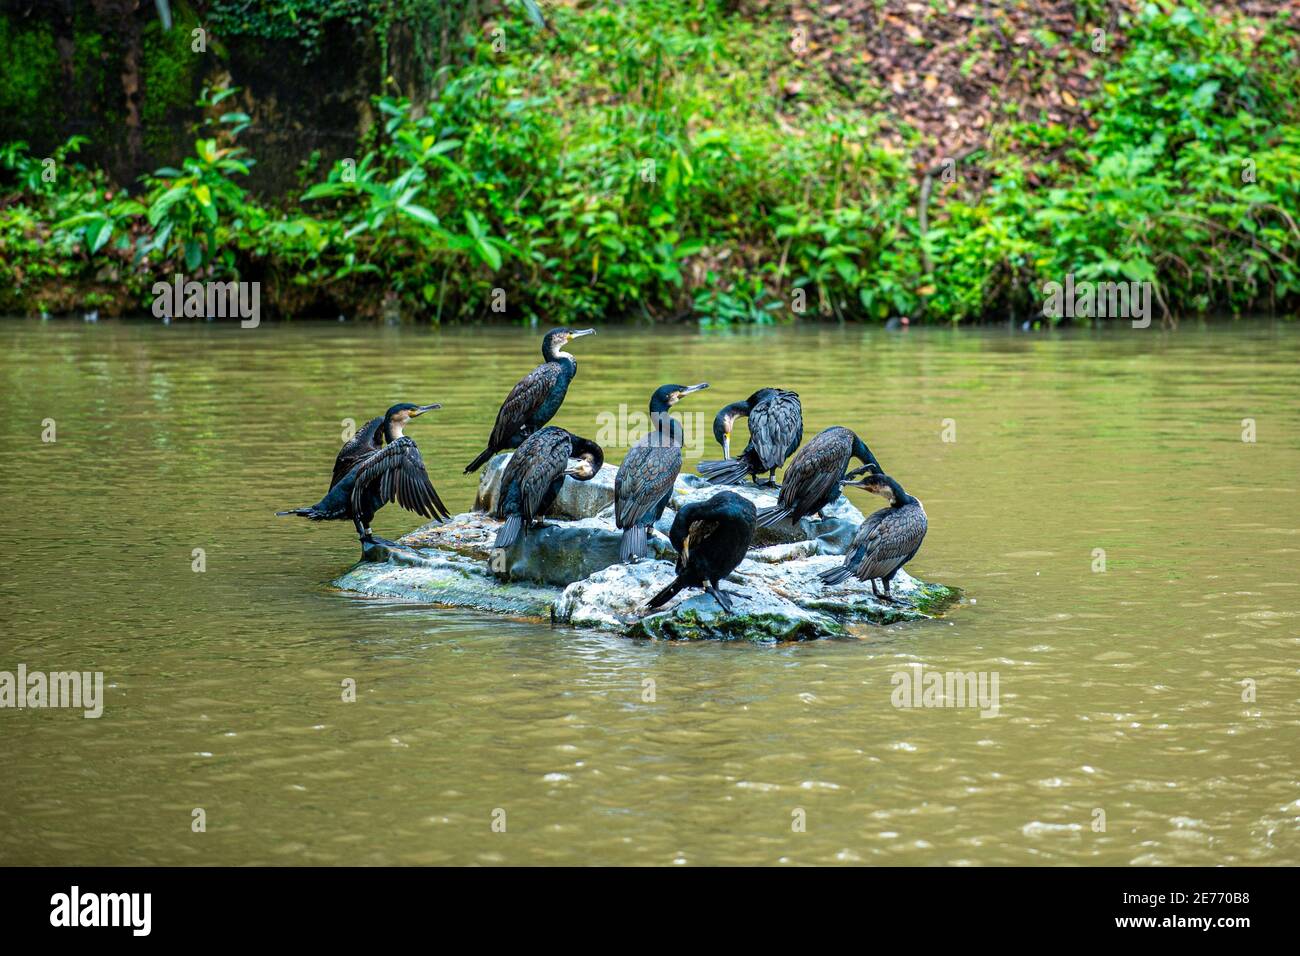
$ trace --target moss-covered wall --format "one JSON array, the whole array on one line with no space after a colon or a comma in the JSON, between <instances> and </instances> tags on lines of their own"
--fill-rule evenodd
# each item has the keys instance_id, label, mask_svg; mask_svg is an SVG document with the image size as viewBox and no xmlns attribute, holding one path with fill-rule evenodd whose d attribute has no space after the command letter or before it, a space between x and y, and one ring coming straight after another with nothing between
<instances>
[{"instance_id":1,"label":"moss-covered wall","mask_svg":"<svg viewBox=\"0 0 1300 956\"><path fill-rule=\"evenodd\" d=\"M457 33L479 13L479 0L298 0L273 4L240 0L171 0L173 27L165 31L152 2L123 3L112 0L55 0L37 5L25 0L0 0L0 141L26 140L38 154L51 151L73 133L89 137L81 158L107 169L122 183L163 165L174 165L192 150L193 127L200 117L194 102L203 85L229 82L243 89L237 104L253 121L243 140L257 160L249 185L265 195L296 187L300 165L316 156L321 164L351 154L372 120L371 97L385 90L418 98L430 89L438 67L455 54ZM206 51L194 51L194 29L205 29Z\"/></svg>"}]
</instances>

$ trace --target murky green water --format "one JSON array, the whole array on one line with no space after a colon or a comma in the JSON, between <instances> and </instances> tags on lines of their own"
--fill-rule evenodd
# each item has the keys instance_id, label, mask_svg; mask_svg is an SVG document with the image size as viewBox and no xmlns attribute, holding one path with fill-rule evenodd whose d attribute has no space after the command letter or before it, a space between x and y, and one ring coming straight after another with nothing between
<instances>
[{"instance_id":1,"label":"murky green water","mask_svg":"<svg viewBox=\"0 0 1300 956\"><path fill-rule=\"evenodd\" d=\"M350 528L272 518L274 509L311 503L325 487L344 417L363 421L399 399L446 406L411 427L452 510L468 508L476 484L459 473L484 439L505 390L537 360L538 335L512 330L431 331L308 325L260 327L11 321L0 322L2 536L0 670L103 670L108 687L100 720L67 710L0 710L0 863L192 864L681 863L1129 864L1300 863L1297 670L1300 548L1300 328L1267 324L1059 335L815 328L756 334L607 329L574 345L581 371L556 422L593 436L600 412L643 408L654 385L709 380L714 388L685 409L708 413L764 384L800 391L810 434L833 423L853 426L929 512L931 533L912 571L965 589L970 600L944 621L871 630L866 640L779 647L660 645L467 613L353 598L327 586L358 552ZM893 707L891 676L916 662L928 670L998 672L1001 710ZM396 537L420 520L390 506L375 530ZM1258 441L1242 442L1242 418L1254 418ZM341 702L344 679L356 680L358 702ZM57 442L41 442L45 418L55 419ZM205 549L206 572L192 571L193 548ZM206 832L192 832L194 809L206 812ZM1093 572L1095 548L1105 549L1106 572ZM644 679L655 680L656 701L642 701ZM941 441L945 418L955 423L956 442Z\"/></svg>"}]
</instances>

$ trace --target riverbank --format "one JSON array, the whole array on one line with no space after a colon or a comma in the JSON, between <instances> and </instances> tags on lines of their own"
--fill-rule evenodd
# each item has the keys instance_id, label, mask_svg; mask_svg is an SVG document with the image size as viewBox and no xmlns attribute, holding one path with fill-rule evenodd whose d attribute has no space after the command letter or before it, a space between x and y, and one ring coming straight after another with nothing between
<instances>
[{"instance_id":1,"label":"riverbank","mask_svg":"<svg viewBox=\"0 0 1300 956\"><path fill-rule=\"evenodd\" d=\"M1300 71L1295 12L1259 3L1238 11L1192 4L1041 4L1033 15L900 3L838 5L835 20L813 6L662 2L605 8L556 7L546 30L521 15L493 14L467 35L430 101L413 105L391 91L373 102L376 121L353 152L325 170L303 155L302 190L266 198L246 188L256 157L242 149L256 107L242 88L206 92L202 110L209 121L187 156L164 156L155 172L127 185L77 163L78 140L43 156L13 144L0 149L0 311L29 314L90 311L111 315L150 312L155 284L175 277L259 282L262 314L423 322L646 319L722 325L828 319L954 322L1043 320L1044 286L1077 280L1149 283L1155 320L1209 312L1294 314L1300 302ZM875 38L862 49L857 29Z\"/></svg>"}]
</instances>

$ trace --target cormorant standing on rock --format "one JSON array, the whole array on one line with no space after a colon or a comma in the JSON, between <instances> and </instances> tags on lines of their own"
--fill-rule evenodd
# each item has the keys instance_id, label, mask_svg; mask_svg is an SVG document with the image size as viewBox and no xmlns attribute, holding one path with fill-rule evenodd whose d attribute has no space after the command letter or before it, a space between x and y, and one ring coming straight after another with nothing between
<instances>
[{"instance_id":1,"label":"cormorant standing on rock","mask_svg":"<svg viewBox=\"0 0 1300 956\"><path fill-rule=\"evenodd\" d=\"M675 480L680 472L684 437L681 423L667 412L685 395L708 388L708 382L687 387L674 384L662 385L650 398L651 431L632 446L618 470L615 481L615 525L624 531L620 545L620 559L623 563L636 561L646 554L649 529L661 516L671 496Z\"/></svg>"},{"instance_id":2,"label":"cormorant standing on rock","mask_svg":"<svg viewBox=\"0 0 1300 956\"><path fill-rule=\"evenodd\" d=\"M421 406L403 403L391 407L385 414L366 423L340 451L336 459L330 489L316 505L276 513L278 516L295 515L314 520L353 520L361 541L397 546L372 535L369 525L377 511L389 502L396 501L404 508L427 518L447 519L449 513L430 481L418 448L413 440L403 434L404 427L413 419L428 411L440 408L439 404Z\"/></svg>"},{"instance_id":3,"label":"cormorant standing on rock","mask_svg":"<svg viewBox=\"0 0 1300 956\"><path fill-rule=\"evenodd\" d=\"M714 437L723 447L724 461L701 462L697 467L699 473L713 484L736 484L742 482L746 475L752 475L757 484L757 476L765 471L769 473L768 485L775 486L775 472L798 447L802 440L803 428L801 405L797 393L783 389L765 388L755 393L746 401L734 403L723 408L714 419ZM743 416L748 418L750 437L748 444L737 459L730 459L730 438L735 419Z\"/></svg>"},{"instance_id":4,"label":"cormorant standing on rock","mask_svg":"<svg viewBox=\"0 0 1300 956\"><path fill-rule=\"evenodd\" d=\"M541 518L549 509L559 492L567 475L581 481L589 480L599 472L604 463L604 452L598 444L555 426L547 426L529 436L511 456L503 472L500 491L494 517L506 520L495 539L494 550L511 548L530 523Z\"/></svg>"},{"instance_id":5,"label":"cormorant standing on rock","mask_svg":"<svg viewBox=\"0 0 1300 956\"><path fill-rule=\"evenodd\" d=\"M670 540L677 553L677 575L674 581L647 602L649 608L659 608L686 587L700 587L712 596L728 614L732 611L731 601L720 589L719 585L744 559L755 530L756 510L750 501L732 491L722 491L705 501L689 503L676 513L670 532Z\"/></svg>"},{"instance_id":6,"label":"cormorant standing on rock","mask_svg":"<svg viewBox=\"0 0 1300 956\"><path fill-rule=\"evenodd\" d=\"M758 527L767 527L784 520L796 523L805 516L817 513L839 497L840 489L850 457L856 458L869 468L877 471L881 470L874 456L862 440L848 428L833 426L820 433L798 452L784 473L777 506L760 510L757 517Z\"/></svg>"},{"instance_id":7,"label":"cormorant standing on rock","mask_svg":"<svg viewBox=\"0 0 1300 956\"><path fill-rule=\"evenodd\" d=\"M544 361L516 384L500 407L487 446L465 469L466 474L475 471L499 451L518 447L526 437L544 427L558 411L577 370L576 359L562 349L572 339L596 333L594 329L574 330L558 328L544 335L542 350Z\"/></svg>"},{"instance_id":8,"label":"cormorant standing on rock","mask_svg":"<svg viewBox=\"0 0 1300 956\"><path fill-rule=\"evenodd\" d=\"M883 474L871 474L859 480L845 483L845 487L858 487L885 498L889 506L869 515L858 528L842 565L822 573L819 578L827 585L838 584L852 576L864 581L870 580L874 596L881 597L876 585L877 578L883 583L885 601L894 603L889 591L891 581L897 572L914 557L921 545L928 527L927 516L920 501L906 492L893 478Z\"/></svg>"}]
</instances>

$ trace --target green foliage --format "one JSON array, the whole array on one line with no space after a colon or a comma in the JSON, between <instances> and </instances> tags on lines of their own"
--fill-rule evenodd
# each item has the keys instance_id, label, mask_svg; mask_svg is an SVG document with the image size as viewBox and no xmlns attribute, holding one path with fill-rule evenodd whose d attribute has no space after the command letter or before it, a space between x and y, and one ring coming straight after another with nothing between
<instances>
[{"instance_id":1,"label":"green foliage","mask_svg":"<svg viewBox=\"0 0 1300 956\"><path fill-rule=\"evenodd\" d=\"M233 250L218 241L218 229L229 222L237 232L240 226L238 219L250 206L245 191L233 177L248 175L253 160L244 158L246 151L233 145L220 145L219 139L232 143L249 122L247 114L232 112L221 115L215 124L219 135L199 138L195 143L195 156L185 158L180 169L165 167L144 178L147 194L147 219L154 232L138 244L138 255L180 261L191 272L209 264L219 251L229 269L235 266ZM237 91L233 88L225 88L214 93L204 90L198 105L212 111Z\"/></svg>"},{"instance_id":2,"label":"green foliage","mask_svg":"<svg viewBox=\"0 0 1300 956\"><path fill-rule=\"evenodd\" d=\"M234 143L248 118L233 112L215 120L180 167L159 169L132 199L93 172L69 165L78 142L64 147L57 184L42 182L39 163L18 143L0 149L0 251L20 249L41 231L66 262L35 271L98 275L105 261L117 264L122 285L134 291L161 269L262 274L282 308L335 306L352 314L377 314L377 303L396 294L405 315L436 321L491 317L497 288L507 290L511 319L696 318L704 324L763 323L820 317L881 321L899 313L945 322L1039 313L1042 283L1066 278L1151 280L1160 301L1176 312L1287 308L1300 298L1300 123L1296 42L1281 25L1211 17L1196 0L1152 2L1126 30L1123 55L1102 63L1091 132L1028 119L1008 120L966 164L984 167L986 187L934 184L925 236L918 225L919 177L906 151L883 143L875 109L849 103L824 76L791 63L781 22L753 23L713 3L647 2L582 9L552 6L555 30L540 30L526 5L512 4L497 22L503 33L463 36L459 65L441 70L428 103L376 97L378 123L356 158L337 163L317 183L316 159L304 157L304 192L273 209L247 195L242 181L251 161ZM242 29L273 36L321 36L331 22L362 22L398 8L371 0L256 5L220 0L213 15L246 16ZM796 77L805 90L793 106L781 92ZM216 118L225 90L204 103Z\"/></svg>"}]
</instances>

